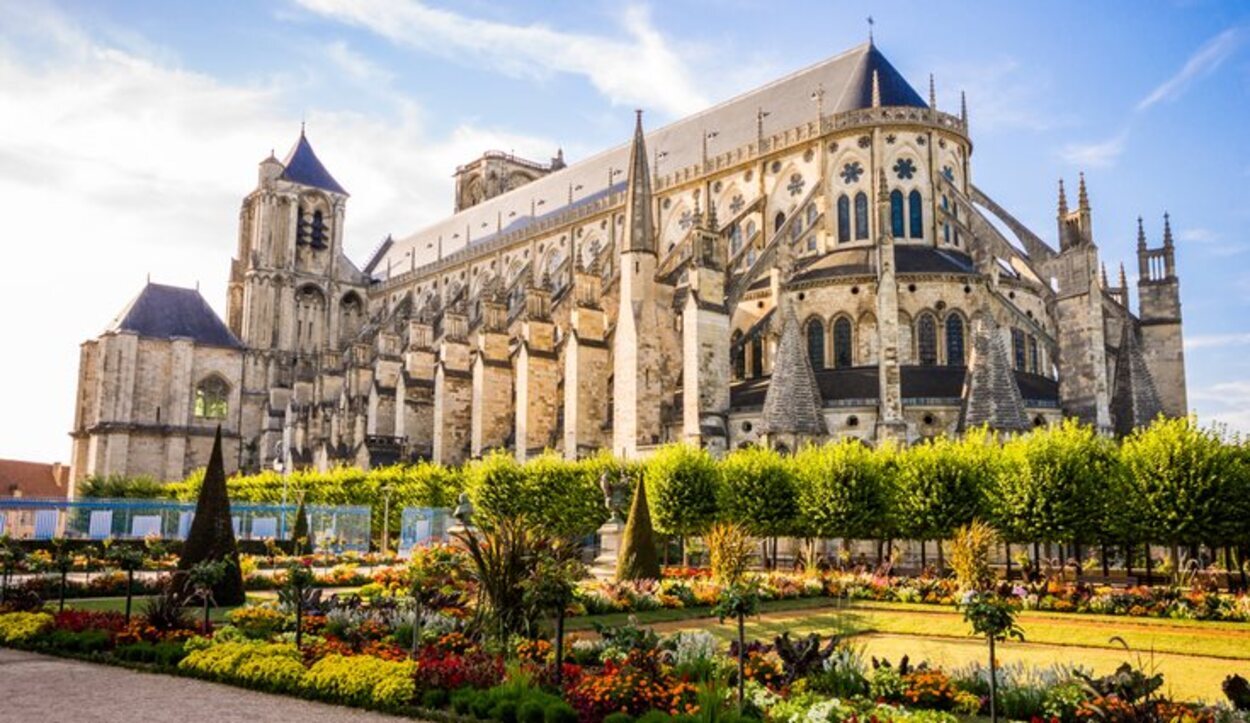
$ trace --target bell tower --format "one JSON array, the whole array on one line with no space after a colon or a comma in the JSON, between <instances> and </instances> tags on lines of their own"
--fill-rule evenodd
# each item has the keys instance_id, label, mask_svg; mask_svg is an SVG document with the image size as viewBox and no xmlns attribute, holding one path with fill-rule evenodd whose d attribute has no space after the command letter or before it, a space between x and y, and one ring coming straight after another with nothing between
<instances>
[{"instance_id":1,"label":"bell tower","mask_svg":"<svg viewBox=\"0 0 1250 723\"><path fill-rule=\"evenodd\" d=\"M1179 279L1176 272L1175 249L1169 215L1164 213L1163 246L1154 249L1148 248L1142 222L1138 219L1137 253L1139 268L1138 292L1141 333L1141 351L1156 387L1164 413L1169 416L1184 416L1187 412L1181 305L1179 294Z\"/></svg>"}]
</instances>

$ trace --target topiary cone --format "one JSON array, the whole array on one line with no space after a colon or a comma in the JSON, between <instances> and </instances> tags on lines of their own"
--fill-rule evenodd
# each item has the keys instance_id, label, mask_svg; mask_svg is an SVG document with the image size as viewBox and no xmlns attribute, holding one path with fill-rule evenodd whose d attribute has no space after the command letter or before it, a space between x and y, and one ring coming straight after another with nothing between
<instances>
[{"instance_id":1,"label":"topiary cone","mask_svg":"<svg viewBox=\"0 0 1250 723\"><path fill-rule=\"evenodd\" d=\"M616 576L617 581L648 579L655 580L660 578L660 573L655 540L647 498L645 481L640 479L637 484L627 522L622 535L622 541L617 561Z\"/></svg>"},{"instance_id":2,"label":"topiary cone","mask_svg":"<svg viewBox=\"0 0 1250 723\"><path fill-rule=\"evenodd\" d=\"M292 533L293 549L296 555L300 555L313 552L313 545L310 535L307 512L304 501L301 497L297 510Z\"/></svg>"},{"instance_id":3,"label":"topiary cone","mask_svg":"<svg viewBox=\"0 0 1250 723\"><path fill-rule=\"evenodd\" d=\"M179 570L188 570L198 563L206 561L228 560L231 564L222 580L213 588L214 603L219 606L235 606L245 603L245 594L227 490L222 451L221 428L219 424L203 482L201 486L194 516L179 562Z\"/></svg>"}]
</instances>

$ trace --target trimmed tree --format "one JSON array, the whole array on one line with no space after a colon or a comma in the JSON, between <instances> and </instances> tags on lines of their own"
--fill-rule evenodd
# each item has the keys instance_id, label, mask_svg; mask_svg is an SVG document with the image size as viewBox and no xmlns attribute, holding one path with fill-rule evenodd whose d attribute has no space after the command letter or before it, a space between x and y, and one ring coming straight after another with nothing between
<instances>
[{"instance_id":1,"label":"trimmed tree","mask_svg":"<svg viewBox=\"0 0 1250 723\"><path fill-rule=\"evenodd\" d=\"M636 485L631 507L623 533L621 545L618 555L615 578L619 581L646 579L659 580L660 570L645 483L640 480Z\"/></svg>"},{"instance_id":2,"label":"trimmed tree","mask_svg":"<svg viewBox=\"0 0 1250 723\"><path fill-rule=\"evenodd\" d=\"M304 500L301 496L296 512L296 516L292 529L292 549L295 556L313 552L314 548L310 533L308 517Z\"/></svg>"},{"instance_id":3,"label":"trimmed tree","mask_svg":"<svg viewBox=\"0 0 1250 723\"><path fill-rule=\"evenodd\" d=\"M646 464L645 479L657 529L664 534L675 535L683 539L683 564L687 563L686 537L702 535L718 517L718 492L720 472L715 462L706 450L685 444L675 444L660 449Z\"/></svg>"},{"instance_id":4,"label":"trimmed tree","mask_svg":"<svg viewBox=\"0 0 1250 723\"><path fill-rule=\"evenodd\" d=\"M218 606L236 606L244 603L245 595L236 540L234 534L222 454L221 429L218 425L204 481L201 487L192 524L179 561L179 570L185 573L200 563L224 561L228 568L212 588L213 599Z\"/></svg>"},{"instance_id":5,"label":"trimmed tree","mask_svg":"<svg viewBox=\"0 0 1250 723\"><path fill-rule=\"evenodd\" d=\"M995 445L985 432L977 430L958 440L940 436L909 449L897 459L898 518L904 527L904 533L922 542L930 539L938 541L939 567L943 564L942 540L949 539L957 529L984 515L986 492L996 480Z\"/></svg>"},{"instance_id":6,"label":"trimmed tree","mask_svg":"<svg viewBox=\"0 0 1250 723\"><path fill-rule=\"evenodd\" d=\"M887 536L890 526L892 496L886 466L881 455L857 440L850 439L817 447L806 447L792 458L798 485L798 529L806 537L854 539L878 539Z\"/></svg>"},{"instance_id":7,"label":"trimmed tree","mask_svg":"<svg viewBox=\"0 0 1250 723\"><path fill-rule=\"evenodd\" d=\"M761 447L751 447L735 451L722 460L720 465L722 482L720 501L722 519L742 525L752 536L773 540L772 566L776 566L776 537L789 534L793 531L798 513L798 494L793 471L774 450ZM768 562L767 547L763 559Z\"/></svg>"}]
</instances>

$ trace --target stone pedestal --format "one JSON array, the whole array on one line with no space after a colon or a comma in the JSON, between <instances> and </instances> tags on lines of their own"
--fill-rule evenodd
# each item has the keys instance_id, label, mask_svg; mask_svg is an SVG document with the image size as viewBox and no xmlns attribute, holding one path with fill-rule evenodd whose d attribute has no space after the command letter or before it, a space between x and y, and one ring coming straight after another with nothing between
<instances>
[{"instance_id":1,"label":"stone pedestal","mask_svg":"<svg viewBox=\"0 0 1250 723\"><path fill-rule=\"evenodd\" d=\"M624 528L624 523L619 521L610 521L599 527L600 545L600 551L593 563L591 570L596 577L605 578L610 578L615 575L616 565L618 556L622 542L622 536Z\"/></svg>"}]
</instances>

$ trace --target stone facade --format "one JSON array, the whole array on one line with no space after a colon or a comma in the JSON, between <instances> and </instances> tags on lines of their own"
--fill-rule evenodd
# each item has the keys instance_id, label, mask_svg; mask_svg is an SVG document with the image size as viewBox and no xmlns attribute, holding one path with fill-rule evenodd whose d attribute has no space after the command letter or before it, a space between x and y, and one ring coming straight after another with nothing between
<instances>
[{"instance_id":1,"label":"stone facade","mask_svg":"<svg viewBox=\"0 0 1250 723\"><path fill-rule=\"evenodd\" d=\"M1009 432L1074 416L1120 434L1145 420L1153 389L1165 414L1186 413L1179 285L1170 226L1159 249L1139 239L1139 313L1131 311L1127 281L1108 285L1092 231L1092 206L1083 177L1075 211L1061 190L1054 243L1041 239L972 183L972 142L966 104L955 114L939 111L932 85L927 103L870 43L648 134L639 115L631 141L568 167L489 154L458 170L455 214L417 233L385 240L362 268L341 253L348 195L316 158L303 134L286 160L262 160L257 188L244 199L227 297L227 325L198 312L187 328L119 323L82 347L74 449L75 478L112 473L177 478L203 463L211 430L222 423L233 467L371 465L424 458L452 464L501 448L523 459L550 448L572 459L606 449L627 457L644 456L657 444L685 440L718 452L748 444L848 437L909 442L985 423ZM786 419L798 389L811 420ZM1126 338L1133 361L1120 365Z\"/></svg>"}]
</instances>

